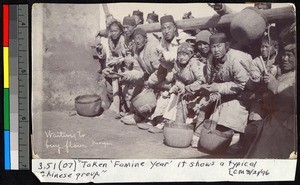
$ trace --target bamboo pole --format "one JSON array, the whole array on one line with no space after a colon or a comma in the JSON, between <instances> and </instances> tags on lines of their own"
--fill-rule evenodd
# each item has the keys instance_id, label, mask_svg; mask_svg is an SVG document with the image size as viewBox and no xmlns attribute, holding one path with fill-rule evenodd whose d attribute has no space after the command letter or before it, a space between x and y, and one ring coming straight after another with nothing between
<instances>
[{"instance_id":1,"label":"bamboo pole","mask_svg":"<svg viewBox=\"0 0 300 185\"><path fill-rule=\"evenodd\" d=\"M227 14L222 16L216 15L209 17L196 18L179 20L175 21L179 29L187 30L196 29L200 29L217 28L223 26L229 26L232 19L239 13L233 13L231 14ZM295 11L294 7L290 6L290 7L277 8L273 9L263 10L259 10L263 16L267 19L269 23L273 23L277 21L291 19L295 19ZM149 24L139 25L138 27L145 29L147 33L156 32L160 32L160 23L152 23L154 24ZM103 37L107 37L107 31L105 30L100 30L99 35Z\"/></svg>"}]
</instances>

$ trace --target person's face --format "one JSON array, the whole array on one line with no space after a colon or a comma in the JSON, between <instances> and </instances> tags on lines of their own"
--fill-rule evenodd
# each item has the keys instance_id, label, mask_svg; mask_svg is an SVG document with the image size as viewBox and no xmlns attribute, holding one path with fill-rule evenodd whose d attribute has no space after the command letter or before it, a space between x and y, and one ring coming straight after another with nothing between
<instances>
[{"instance_id":1,"label":"person's face","mask_svg":"<svg viewBox=\"0 0 300 185\"><path fill-rule=\"evenodd\" d=\"M176 32L176 28L174 24L174 23L171 22L167 22L162 24L161 29L163 36L166 41L172 41L175 36Z\"/></svg>"},{"instance_id":2,"label":"person's face","mask_svg":"<svg viewBox=\"0 0 300 185\"><path fill-rule=\"evenodd\" d=\"M135 35L134 37L134 41L136 45L137 50L139 50L139 51L143 49L147 42L147 38L143 37L145 36L139 35Z\"/></svg>"},{"instance_id":3,"label":"person's face","mask_svg":"<svg viewBox=\"0 0 300 185\"><path fill-rule=\"evenodd\" d=\"M129 37L133 34L134 30L135 27L133 26L128 25L124 25L123 27L125 36L128 37Z\"/></svg>"},{"instance_id":4,"label":"person's face","mask_svg":"<svg viewBox=\"0 0 300 185\"><path fill-rule=\"evenodd\" d=\"M190 59L189 55L187 53L183 52L178 52L177 55L177 59L179 63L185 65L183 64L187 64Z\"/></svg>"},{"instance_id":5,"label":"person's face","mask_svg":"<svg viewBox=\"0 0 300 185\"><path fill-rule=\"evenodd\" d=\"M110 30L110 37L114 40L118 39L120 37L121 33L121 32L120 28L116 25L115 24L111 26L109 32Z\"/></svg>"},{"instance_id":6,"label":"person's face","mask_svg":"<svg viewBox=\"0 0 300 185\"><path fill-rule=\"evenodd\" d=\"M296 60L295 56L292 52L288 51L285 51L282 57L282 66L285 71L290 71L294 69L295 69L295 64Z\"/></svg>"},{"instance_id":7,"label":"person's face","mask_svg":"<svg viewBox=\"0 0 300 185\"><path fill-rule=\"evenodd\" d=\"M197 47L200 52L204 54L207 54L209 52L210 48L209 44L205 42L201 41L200 40L197 44Z\"/></svg>"},{"instance_id":8,"label":"person's face","mask_svg":"<svg viewBox=\"0 0 300 185\"><path fill-rule=\"evenodd\" d=\"M217 44L212 44L211 47L211 51L214 57L214 58L219 59L223 58L227 52L228 50L228 45L225 43L215 43Z\"/></svg>"},{"instance_id":9,"label":"person's face","mask_svg":"<svg viewBox=\"0 0 300 185\"><path fill-rule=\"evenodd\" d=\"M148 20L147 18L147 22L150 23L148 24L155 23L154 20L153 20L149 18Z\"/></svg>"},{"instance_id":10,"label":"person's face","mask_svg":"<svg viewBox=\"0 0 300 185\"><path fill-rule=\"evenodd\" d=\"M141 21L140 17L136 15L133 15L133 16L135 19L136 24L139 24Z\"/></svg>"},{"instance_id":11,"label":"person's face","mask_svg":"<svg viewBox=\"0 0 300 185\"><path fill-rule=\"evenodd\" d=\"M270 58L271 57L276 53L274 45L270 45L267 41L263 41L261 45L261 50L260 48L261 54L263 59L267 59L269 54L270 54Z\"/></svg>"}]
</instances>

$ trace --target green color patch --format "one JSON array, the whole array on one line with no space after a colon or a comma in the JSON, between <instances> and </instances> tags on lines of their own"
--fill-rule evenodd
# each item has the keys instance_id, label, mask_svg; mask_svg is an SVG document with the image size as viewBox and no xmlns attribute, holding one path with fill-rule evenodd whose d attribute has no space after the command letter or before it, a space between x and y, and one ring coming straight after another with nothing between
<instances>
[{"instance_id":1,"label":"green color patch","mask_svg":"<svg viewBox=\"0 0 300 185\"><path fill-rule=\"evenodd\" d=\"M9 88L4 88L4 130L9 130L10 128L10 101Z\"/></svg>"}]
</instances>

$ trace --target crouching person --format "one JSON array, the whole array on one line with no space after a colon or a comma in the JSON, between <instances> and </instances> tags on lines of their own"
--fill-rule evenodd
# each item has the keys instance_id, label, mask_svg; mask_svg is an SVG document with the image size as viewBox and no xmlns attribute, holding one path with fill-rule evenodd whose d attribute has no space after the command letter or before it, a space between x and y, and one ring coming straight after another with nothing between
<instances>
[{"instance_id":1,"label":"crouching person","mask_svg":"<svg viewBox=\"0 0 300 185\"><path fill-rule=\"evenodd\" d=\"M224 33L218 33L210 36L211 51L213 55L213 60L207 64L207 81L208 85L205 86L204 89L211 94L215 94L220 95L221 103L211 115L210 120L217 122L217 129L223 131L229 130L231 129L239 133L244 133L245 128L247 123L248 113L243 102L237 97L244 89L245 85L249 78L248 73L242 65L241 59L238 54L241 53L229 48L229 43L227 38Z\"/></svg>"},{"instance_id":2,"label":"crouching person","mask_svg":"<svg viewBox=\"0 0 300 185\"><path fill-rule=\"evenodd\" d=\"M168 92L171 87L174 80L173 73L172 71L176 60L177 54L177 49L179 45L178 38L178 32L177 27L173 18L174 17L170 15L166 15L160 18L162 36L163 36L156 48L159 62L159 65L156 71L150 75L147 81L146 85L153 89L156 93L158 97L157 100L157 106L153 114L150 119L152 120L148 122L143 127L143 129L148 129L149 132L154 133L158 133L163 131L163 115L168 104L169 98L169 92Z\"/></svg>"},{"instance_id":3,"label":"crouching person","mask_svg":"<svg viewBox=\"0 0 300 185\"><path fill-rule=\"evenodd\" d=\"M123 76L122 80L127 83L134 86L134 89L132 93L126 97L126 102L128 103L132 110L134 109L132 104L132 100L139 94L143 91L145 86L149 87L148 86L148 80L149 76L155 72L158 68L159 64L158 56L156 50L156 44L152 42L150 43L148 42L147 35L145 30L141 28L136 28L133 34L135 47L133 51L135 56L129 56L125 57L125 63L127 67L133 66L132 70L125 71L122 75ZM136 112L131 112L132 114L126 116L120 119L126 124L131 125L136 124L144 120L145 116L140 114Z\"/></svg>"},{"instance_id":4,"label":"crouching person","mask_svg":"<svg viewBox=\"0 0 300 185\"><path fill-rule=\"evenodd\" d=\"M172 87L169 92L170 94L174 93L183 96L182 100L184 103L179 102L179 107L184 111L177 111L177 115L184 114L186 115L177 116L176 122L191 123L195 122L196 113L193 109L200 99L202 97L199 91L201 89L201 85L205 83L204 70L204 64L200 62L197 58L192 58L194 54L194 50L192 46L188 43L182 43L179 47L177 51L177 60L174 66L173 71L175 80L175 84ZM184 107L181 106L184 105Z\"/></svg>"}]
</instances>

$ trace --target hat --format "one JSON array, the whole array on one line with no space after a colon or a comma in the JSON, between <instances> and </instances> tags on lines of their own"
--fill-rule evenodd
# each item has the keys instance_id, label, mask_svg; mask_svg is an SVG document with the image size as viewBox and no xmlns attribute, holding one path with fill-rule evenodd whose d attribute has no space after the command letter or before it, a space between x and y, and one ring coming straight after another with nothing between
<instances>
[{"instance_id":1,"label":"hat","mask_svg":"<svg viewBox=\"0 0 300 185\"><path fill-rule=\"evenodd\" d=\"M133 36L140 35L145 36L143 37L147 37L147 35L146 31L142 28L136 28L134 31Z\"/></svg>"},{"instance_id":2,"label":"hat","mask_svg":"<svg viewBox=\"0 0 300 185\"><path fill-rule=\"evenodd\" d=\"M190 58L191 57L192 57L194 53L194 49L192 45L190 43L184 42L181 44L180 45L177 50L177 53L183 52L188 54Z\"/></svg>"},{"instance_id":3,"label":"hat","mask_svg":"<svg viewBox=\"0 0 300 185\"><path fill-rule=\"evenodd\" d=\"M142 20L143 18L143 12L142 12L138 10L134 11L133 11L132 15L134 15L139 16Z\"/></svg>"},{"instance_id":4,"label":"hat","mask_svg":"<svg viewBox=\"0 0 300 185\"><path fill-rule=\"evenodd\" d=\"M123 26L127 25L132 26L136 26L136 23L134 17L126 16L125 18L124 16L123 22Z\"/></svg>"},{"instance_id":5,"label":"hat","mask_svg":"<svg viewBox=\"0 0 300 185\"><path fill-rule=\"evenodd\" d=\"M212 44L224 43L228 41L228 39L225 33L218 33L216 34L212 35L209 37L209 41L211 45Z\"/></svg>"},{"instance_id":6,"label":"hat","mask_svg":"<svg viewBox=\"0 0 300 185\"><path fill-rule=\"evenodd\" d=\"M147 17L147 19L150 19L154 21L155 22L160 22L158 20L159 16L153 11L153 12L148 14Z\"/></svg>"},{"instance_id":7,"label":"hat","mask_svg":"<svg viewBox=\"0 0 300 185\"><path fill-rule=\"evenodd\" d=\"M162 17L161 16L160 21L161 25L167 22L171 22L175 23L174 19L172 15L166 15Z\"/></svg>"},{"instance_id":8,"label":"hat","mask_svg":"<svg viewBox=\"0 0 300 185\"><path fill-rule=\"evenodd\" d=\"M284 51L289 51L293 53L295 56L296 52L296 44L289 44L284 47Z\"/></svg>"},{"instance_id":9,"label":"hat","mask_svg":"<svg viewBox=\"0 0 300 185\"><path fill-rule=\"evenodd\" d=\"M208 44L210 44L210 43L209 39L212 34L207 30L203 30L199 32L196 36L196 43L200 41L205 42Z\"/></svg>"}]
</instances>

